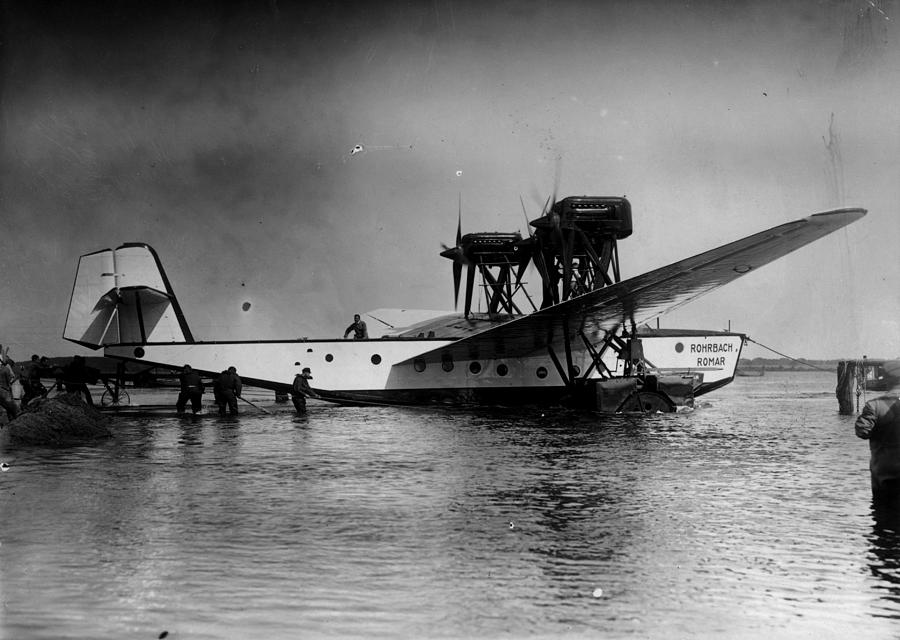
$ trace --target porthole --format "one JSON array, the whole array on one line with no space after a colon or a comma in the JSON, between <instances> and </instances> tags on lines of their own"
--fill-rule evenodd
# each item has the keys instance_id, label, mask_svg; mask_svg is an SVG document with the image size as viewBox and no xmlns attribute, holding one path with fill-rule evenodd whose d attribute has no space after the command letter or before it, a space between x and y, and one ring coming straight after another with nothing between
<instances>
[{"instance_id":1,"label":"porthole","mask_svg":"<svg viewBox=\"0 0 900 640\"><path fill-rule=\"evenodd\" d=\"M502 377L507 375L509 371L508 366L502 363L497 366L496 370L498 375Z\"/></svg>"},{"instance_id":2,"label":"porthole","mask_svg":"<svg viewBox=\"0 0 900 640\"><path fill-rule=\"evenodd\" d=\"M442 355L442 365L441 363L442 368L445 372L449 372L453 370L454 366L453 360L451 355L449 353Z\"/></svg>"},{"instance_id":3,"label":"porthole","mask_svg":"<svg viewBox=\"0 0 900 640\"><path fill-rule=\"evenodd\" d=\"M134 349L134 354L137 358L141 358L144 357L145 353L144 349L142 347L138 347Z\"/></svg>"},{"instance_id":4,"label":"porthole","mask_svg":"<svg viewBox=\"0 0 900 640\"><path fill-rule=\"evenodd\" d=\"M420 373L425 371L426 367L426 361L420 358L416 358L413 363L415 371Z\"/></svg>"},{"instance_id":5,"label":"porthole","mask_svg":"<svg viewBox=\"0 0 900 640\"><path fill-rule=\"evenodd\" d=\"M325 355L325 361L330 363L331 362L334 360L334 356L330 353Z\"/></svg>"},{"instance_id":6,"label":"porthole","mask_svg":"<svg viewBox=\"0 0 900 640\"><path fill-rule=\"evenodd\" d=\"M371 356L371 360L372 364L376 365L380 364L382 359L380 355L378 354L374 354Z\"/></svg>"},{"instance_id":7,"label":"porthole","mask_svg":"<svg viewBox=\"0 0 900 640\"><path fill-rule=\"evenodd\" d=\"M479 362L475 361L474 361L469 364L469 369L470 373L475 374L481 373L482 367Z\"/></svg>"},{"instance_id":8,"label":"porthole","mask_svg":"<svg viewBox=\"0 0 900 640\"><path fill-rule=\"evenodd\" d=\"M684 347L683 343L679 342L677 342L675 346L675 351L678 353L682 353L684 349Z\"/></svg>"},{"instance_id":9,"label":"porthole","mask_svg":"<svg viewBox=\"0 0 900 640\"><path fill-rule=\"evenodd\" d=\"M541 366L537 368L536 372L536 376L540 379L544 379L548 376L548 371L546 367L542 366Z\"/></svg>"}]
</instances>

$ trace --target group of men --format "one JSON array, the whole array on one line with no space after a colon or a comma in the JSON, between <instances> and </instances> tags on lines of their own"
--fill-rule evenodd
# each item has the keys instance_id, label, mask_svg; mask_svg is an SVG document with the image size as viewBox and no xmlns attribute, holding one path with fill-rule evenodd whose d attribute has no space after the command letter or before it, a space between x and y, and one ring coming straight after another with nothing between
<instances>
[{"instance_id":1,"label":"group of men","mask_svg":"<svg viewBox=\"0 0 900 640\"><path fill-rule=\"evenodd\" d=\"M48 390L42 383L42 378L55 377L59 379L62 375L62 369L53 369L47 357L32 355L30 361L20 366L8 355L8 348L0 348L0 405L6 413L8 418L12 419L18 415L21 407L25 407L33 398L45 396ZM22 387L20 401L21 405L16 400L16 394L13 387L17 381Z\"/></svg>"},{"instance_id":2,"label":"group of men","mask_svg":"<svg viewBox=\"0 0 900 640\"><path fill-rule=\"evenodd\" d=\"M222 371L213 383L214 400L220 415L226 415L226 408L229 415L238 415L237 399L241 397L243 383L237 372L236 367L232 366ZM192 413L197 414L202 408L202 395L205 390L205 386L200 375L190 365L185 364L179 377L180 383L180 391L176 405L177 414L181 415L185 413L188 402L190 402ZM310 367L304 367L301 373L296 374L292 385L291 394L294 406L298 413L304 413L306 409L306 397L319 397L310 386L309 381L312 377Z\"/></svg>"},{"instance_id":3,"label":"group of men","mask_svg":"<svg viewBox=\"0 0 900 640\"><path fill-rule=\"evenodd\" d=\"M231 416L238 413L237 399L241 398L242 382L234 366L221 372L213 384L215 403L219 406L219 415L226 415L226 409ZM205 389L200 375L194 371L190 364L185 364L180 377L180 392L176 405L176 409L179 415L184 414L189 401L193 413L197 414L201 409L202 395ZM291 398L297 413L306 412L306 397L315 398L319 397L312 389L309 382L312 378L311 368L305 366L300 373L296 374L291 387ZM344 339L352 332L354 339L368 339L367 324L361 320L360 314L355 314L353 323L344 331Z\"/></svg>"},{"instance_id":4,"label":"group of men","mask_svg":"<svg viewBox=\"0 0 900 640\"><path fill-rule=\"evenodd\" d=\"M55 378L56 384L67 392L82 395L88 405L93 406L93 399L87 385L98 382L99 372L87 366L84 358L77 354L66 366L54 368L46 357L32 355L29 362L20 367L9 357L8 352L0 347L0 407L5 410L9 419L15 418L20 412L13 387L16 381L22 384L21 407L26 406L31 399L45 395L49 392L42 382L42 378ZM242 382L235 367L231 366L220 373L213 383L214 400L221 415L238 413L238 401L242 392ZM180 388L176 409L179 415L184 414L189 402L193 414L200 412L205 388L202 377L187 363L179 376ZM307 366L295 376L291 388L292 401L297 412L302 413L306 411L306 399L319 397L312 389L309 382L312 378L311 369ZM355 314L353 323L348 326L343 335L346 339L351 333L356 340L369 338L367 327L359 314Z\"/></svg>"},{"instance_id":5,"label":"group of men","mask_svg":"<svg viewBox=\"0 0 900 640\"><path fill-rule=\"evenodd\" d=\"M225 415L227 411L231 415L238 415L237 399L241 397L243 383L237 373L236 367L232 366L220 373L213 383L214 400L220 415ZM179 415L184 414L189 401L193 415L201 411L202 403L202 395L205 390L205 386L200 375L187 363L183 368L179 377L180 385L180 392L176 404L176 410Z\"/></svg>"}]
</instances>

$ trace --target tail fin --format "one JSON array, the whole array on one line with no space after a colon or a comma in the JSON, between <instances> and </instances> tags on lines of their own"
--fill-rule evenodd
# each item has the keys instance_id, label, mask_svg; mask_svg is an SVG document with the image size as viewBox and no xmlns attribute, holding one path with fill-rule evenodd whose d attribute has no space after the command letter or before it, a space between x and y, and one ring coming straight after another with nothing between
<instances>
[{"instance_id":1,"label":"tail fin","mask_svg":"<svg viewBox=\"0 0 900 640\"><path fill-rule=\"evenodd\" d=\"M156 253L149 245L138 243L127 243L113 250L106 249L81 256L79 262L63 335L65 339L93 349L118 344L144 344L149 342L190 343L194 340Z\"/></svg>"}]
</instances>

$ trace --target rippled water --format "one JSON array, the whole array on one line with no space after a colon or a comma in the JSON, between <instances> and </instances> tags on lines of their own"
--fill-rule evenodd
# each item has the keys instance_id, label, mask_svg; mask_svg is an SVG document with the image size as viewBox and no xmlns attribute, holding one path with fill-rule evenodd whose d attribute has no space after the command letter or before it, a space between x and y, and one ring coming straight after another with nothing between
<instances>
[{"instance_id":1,"label":"rippled water","mask_svg":"<svg viewBox=\"0 0 900 640\"><path fill-rule=\"evenodd\" d=\"M479 637L895 637L900 630L900 539L895 524L870 510L867 445L853 435L853 418L838 416L833 373L767 373L764 378L745 378L705 399L711 406L673 415L604 418L551 411L346 408L311 403L307 417L297 418L282 404L273 416L249 410L237 419L118 418L110 442L72 449L3 446L0 457L10 468L0 475L0 563L3 638L156 638L164 630L170 638Z\"/></svg>"}]
</instances>

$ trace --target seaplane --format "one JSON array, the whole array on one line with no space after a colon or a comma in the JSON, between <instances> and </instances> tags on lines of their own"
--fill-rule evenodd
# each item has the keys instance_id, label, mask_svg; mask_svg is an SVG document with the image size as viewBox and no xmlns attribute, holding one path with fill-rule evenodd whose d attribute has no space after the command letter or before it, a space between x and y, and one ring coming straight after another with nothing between
<instances>
[{"instance_id":1,"label":"seaplane","mask_svg":"<svg viewBox=\"0 0 900 640\"><path fill-rule=\"evenodd\" d=\"M457 311L451 313L408 309L378 309L366 313L386 329L367 339L268 339L229 341L195 339L156 251L145 243L127 243L80 256L63 335L65 339L121 361L177 369L187 363L203 375L213 376L233 365L246 384L286 395L300 365L314 371L313 389L324 401L356 405L569 405L599 412L670 412L693 406L695 399L733 381L746 335L737 332L695 329L658 329L650 326L660 316L864 217L864 208L845 208L819 213L782 224L634 277L621 279L618 242L633 234L631 205L625 197L570 196L559 200L549 198L538 218L529 222L528 233L478 232L463 234L460 214L454 246L445 246L439 255L451 261ZM531 297L524 279L530 267L540 275L540 296ZM458 309L463 273L465 277L464 305ZM476 290L482 303L472 308Z\"/></svg>"}]
</instances>

